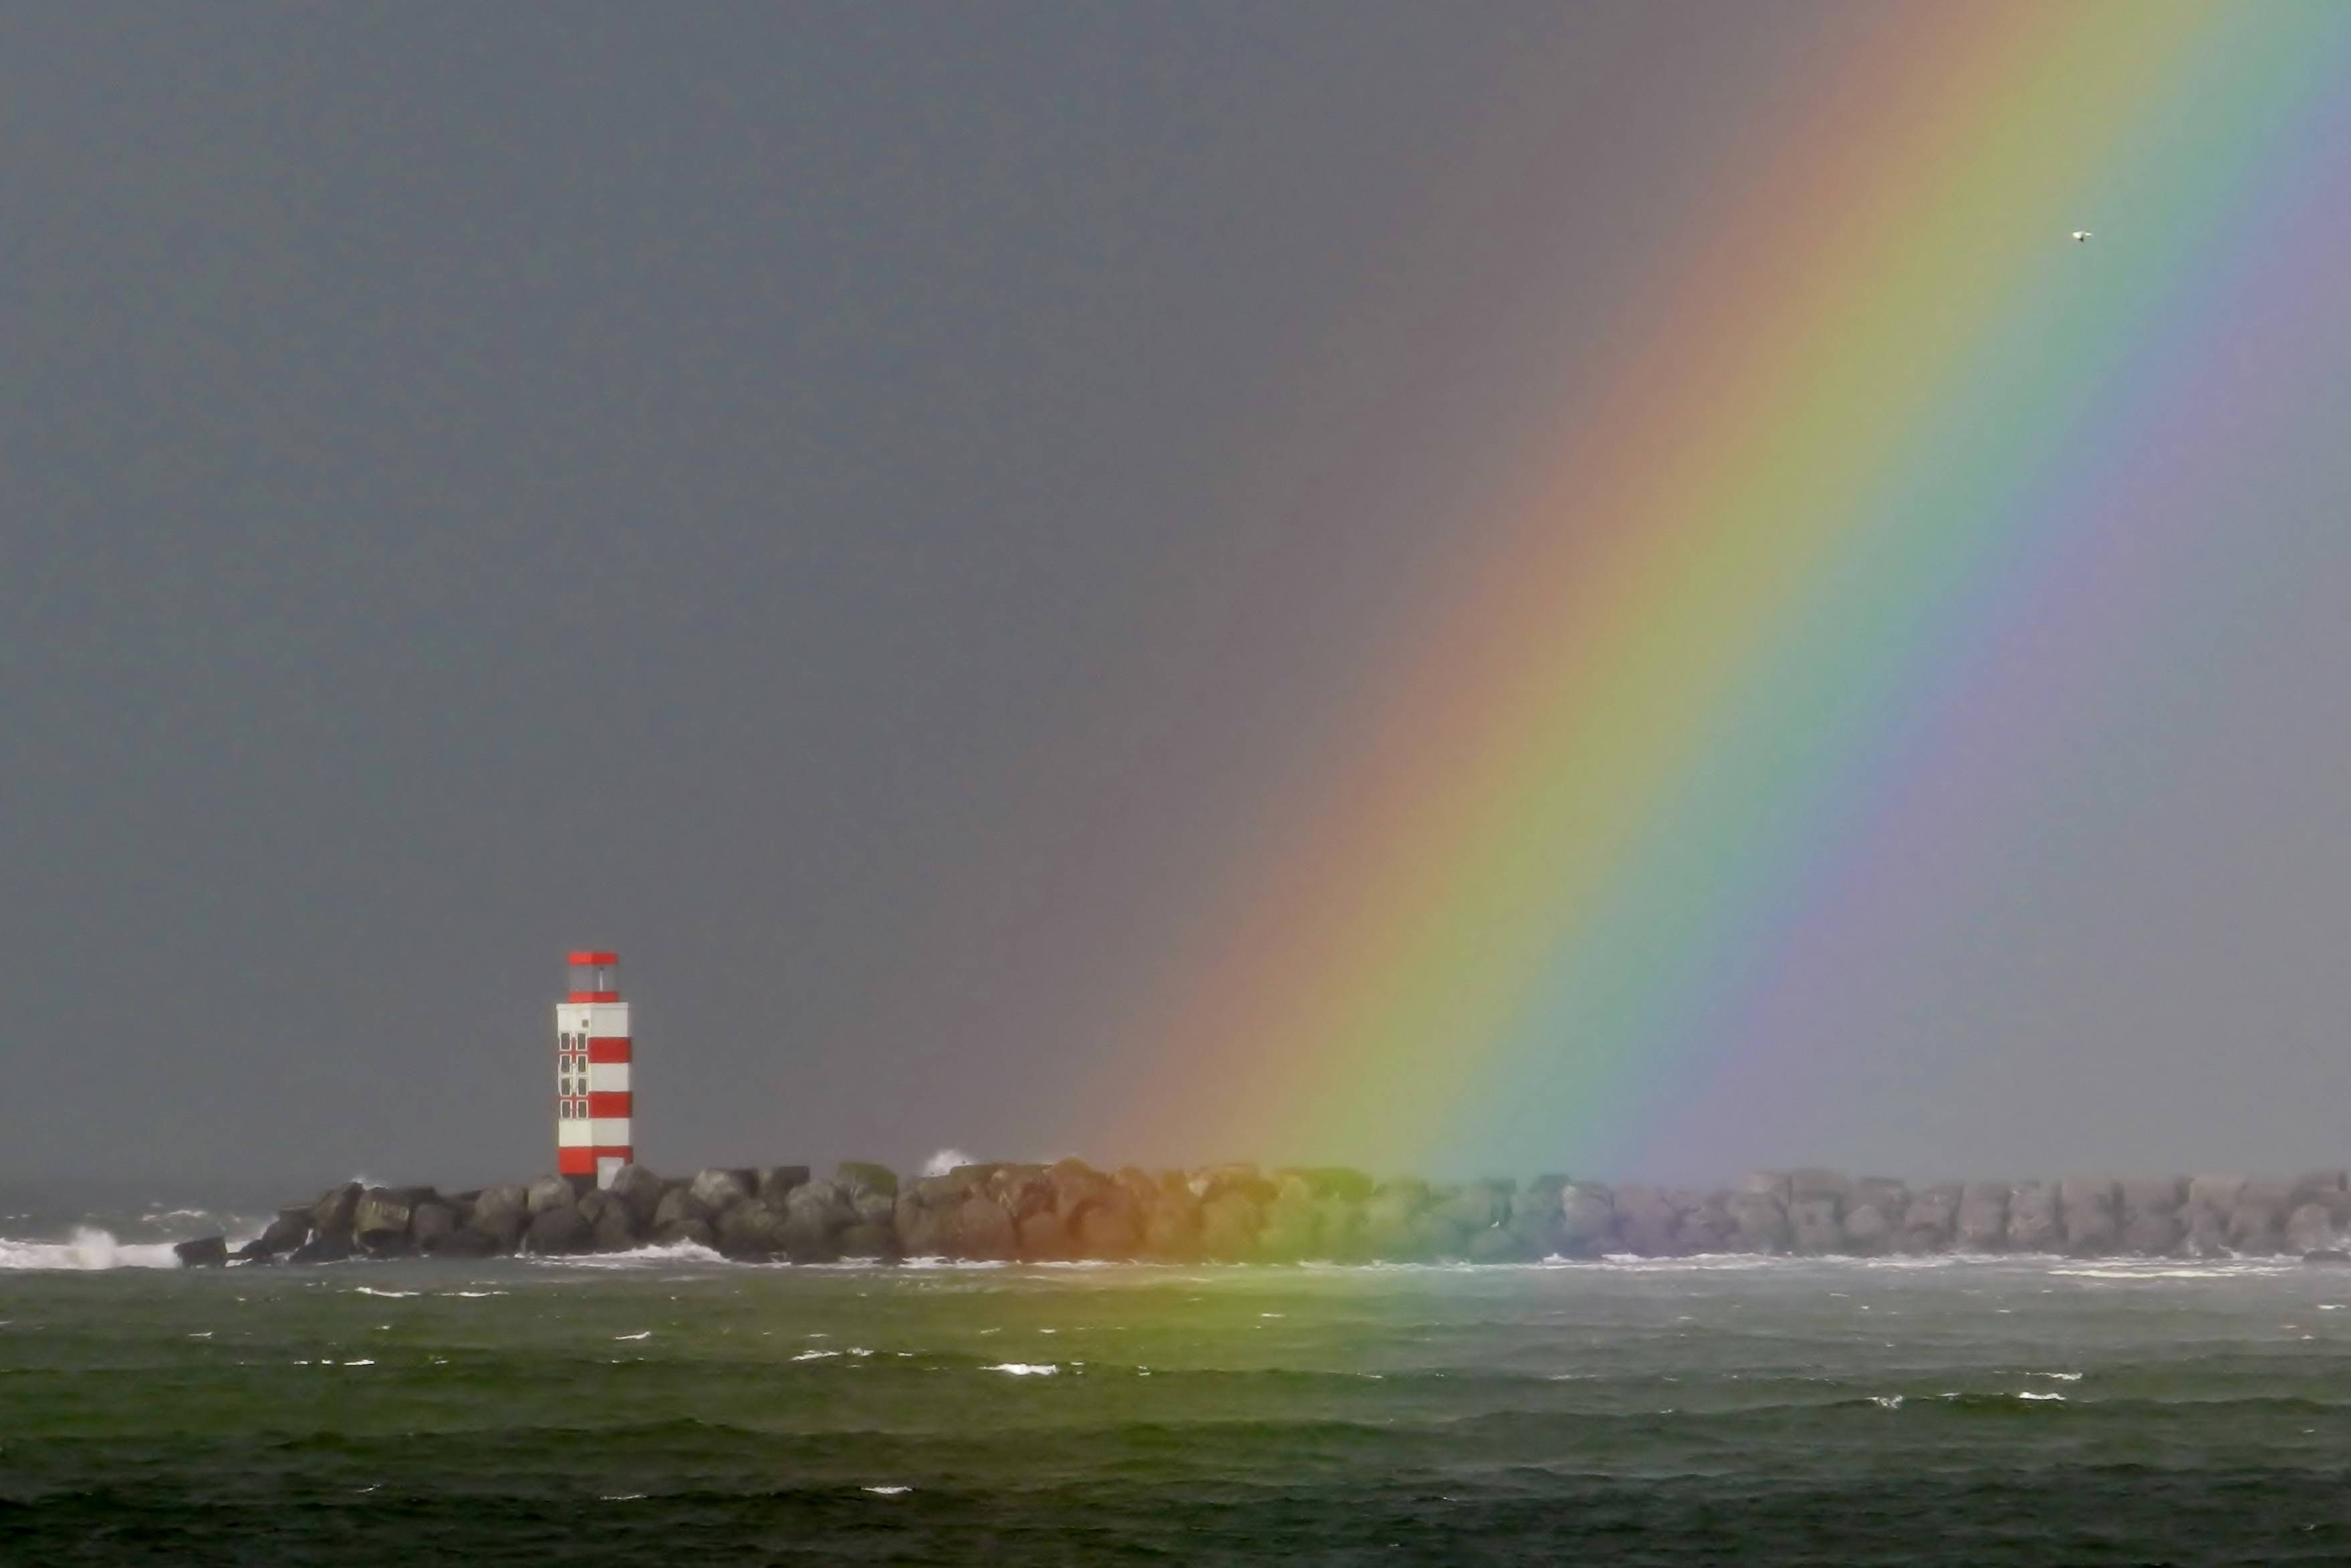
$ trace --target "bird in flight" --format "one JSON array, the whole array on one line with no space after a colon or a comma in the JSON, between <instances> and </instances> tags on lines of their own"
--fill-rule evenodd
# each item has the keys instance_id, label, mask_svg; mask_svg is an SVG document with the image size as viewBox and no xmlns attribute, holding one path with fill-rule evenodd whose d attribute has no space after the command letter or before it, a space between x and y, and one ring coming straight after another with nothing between
<instances>
[{"instance_id":1,"label":"bird in flight","mask_svg":"<svg viewBox=\"0 0 2351 1568\"><path fill-rule=\"evenodd\" d=\"M2071 238L2077 243L2082 243L2092 237L2092 231L2077 230L2071 233Z\"/></svg>"}]
</instances>

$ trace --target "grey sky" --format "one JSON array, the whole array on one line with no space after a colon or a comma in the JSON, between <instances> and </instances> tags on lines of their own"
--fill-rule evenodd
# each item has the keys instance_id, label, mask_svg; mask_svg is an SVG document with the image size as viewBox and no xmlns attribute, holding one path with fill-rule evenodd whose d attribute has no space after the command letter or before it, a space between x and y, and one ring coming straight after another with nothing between
<instances>
[{"instance_id":1,"label":"grey sky","mask_svg":"<svg viewBox=\"0 0 2351 1568\"><path fill-rule=\"evenodd\" d=\"M1159 942L1209 891L1194 871L1312 750L1313 725L1447 541L1419 524L1479 476L1554 360L1598 340L1729 139L1794 95L1840 9L1389 5L1326 5L18 7L0 27L0 1171L498 1176L549 1163L549 1014L568 946L617 946L640 1017L641 1144L653 1162L1088 1149L1071 1089ZM2121 968L2066 962L2107 942L2109 900L2194 899L2263 863L2280 895L2246 904L2249 949L2342 930L2346 895L2296 844L2343 840L2344 699L2351 635L2304 622L2278 647L2275 705L2196 715L2186 746L2260 757L2211 798L2161 800L2099 871L2021 863L2016 918L1967 950L1991 1010L2168 1005L2163 935ZM1970 1070L1829 1062L1781 1155L1931 1168L2063 1159L2055 1124L2015 1134L2018 1085L2043 1057L1997 1042ZM2100 1157L2160 1165L2317 1157L2337 1110L2290 1093L2241 1097L2220 1133L2183 1149L2195 1106L2123 1096L2082 1136ZM2338 983L2252 963L2211 1011L2243 1082L2341 1051ZM1946 971L1869 1004L1896 1015L1950 983ZM2086 1047L2064 1072L2124 1071Z\"/></svg>"}]
</instances>

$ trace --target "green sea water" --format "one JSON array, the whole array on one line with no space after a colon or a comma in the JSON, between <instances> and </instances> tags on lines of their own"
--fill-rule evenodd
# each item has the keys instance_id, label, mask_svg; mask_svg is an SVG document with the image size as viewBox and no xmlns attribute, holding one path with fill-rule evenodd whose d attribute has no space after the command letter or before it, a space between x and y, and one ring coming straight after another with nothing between
<instances>
[{"instance_id":1,"label":"green sea water","mask_svg":"<svg viewBox=\"0 0 2351 1568\"><path fill-rule=\"evenodd\" d=\"M1698 1261L1480 1268L747 1267L662 1253L569 1262L399 1263L200 1271L61 1266L22 1249L0 1275L0 1563L169 1564L974 1563L2176 1563L2351 1562L2351 1273L2295 1263Z\"/></svg>"}]
</instances>

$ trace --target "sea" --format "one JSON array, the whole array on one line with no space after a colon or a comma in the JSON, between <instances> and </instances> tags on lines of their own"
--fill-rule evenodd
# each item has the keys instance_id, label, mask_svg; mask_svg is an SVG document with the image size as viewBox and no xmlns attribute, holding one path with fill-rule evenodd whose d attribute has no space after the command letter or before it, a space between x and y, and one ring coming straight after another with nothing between
<instances>
[{"instance_id":1,"label":"sea","mask_svg":"<svg viewBox=\"0 0 2351 1568\"><path fill-rule=\"evenodd\" d=\"M0 1563L364 1564L1176 1563L2075 1564L2351 1563L2351 1271L2294 1261L1628 1260L1510 1266L736 1265L689 1247L564 1261L409 1261L198 1270L172 1268L168 1238L248 1223L235 1215L163 1207L125 1216L1 1213L0 1335Z\"/></svg>"}]
</instances>

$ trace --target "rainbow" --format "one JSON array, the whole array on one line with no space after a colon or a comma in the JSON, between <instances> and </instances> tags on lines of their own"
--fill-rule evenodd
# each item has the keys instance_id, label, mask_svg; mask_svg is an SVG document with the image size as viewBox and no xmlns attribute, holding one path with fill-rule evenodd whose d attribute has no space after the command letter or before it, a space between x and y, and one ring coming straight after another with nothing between
<instances>
[{"instance_id":1,"label":"rainbow","mask_svg":"<svg viewBox=\"0 0 2351 1568\"><path fill-rule=\"evenodd\" d=\"M1792 981L1793 939L1820 899L1905 857L1965 861L1967 803L1917 821L1921 791L1952 774L1991 779L2005 747L2062 745L2065 692L2121 662L2211 537L2219 495L2306 428L2307 326L2262 317L2274 271L2338 264L2351 193L2351 5L2029 4L1877 9L1797 133L1732 152L1733 210L1691 214L1681 269L1618 357L1565 378L1555 419L1504 487L1517 498L1484 516L1430 519L1460 539L1465 563L1395 635L1318 768L1258 826L1270 852L1222 892L1217 956L1160 973L1123 1026L1150 1076L1120 1067L1109 1119L1132 1143L1191 1155L1351 1160L1384 1167L1531 1169L1643 1162L1662 1103L1724 1082L1744 1010ZM2054 606L2072 651L2030 685L2035 711L1984 712L1982 684L2017 624Z\"/></svg>"}]
</instances>

